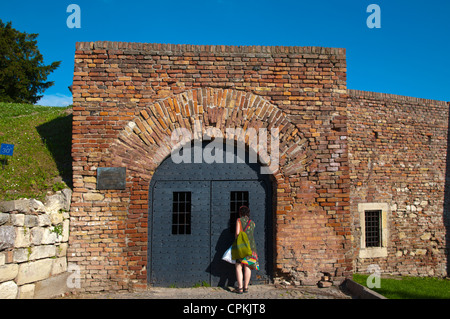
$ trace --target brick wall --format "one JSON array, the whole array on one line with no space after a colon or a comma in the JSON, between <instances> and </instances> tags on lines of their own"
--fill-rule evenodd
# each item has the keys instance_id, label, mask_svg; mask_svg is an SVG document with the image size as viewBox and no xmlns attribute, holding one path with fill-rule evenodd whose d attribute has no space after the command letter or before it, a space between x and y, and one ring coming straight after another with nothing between
<instances>
[{"instance_id":1,"label":"brick wall","mask_svg":"<svg viewBox=\"0 0 450 319\"><path fill-rule=\"evenodd\" d=\"M325 271L338 280L352 272L351 223L349 211L350 176L347 155L347 103L345 50L313 47L250 47L178 45L97 42L76 44L73 90L73 143L72 147L74 188L71 212L71 230L68 260L81 266L83 289L89 291L128 289L132 285L145 285L147 266L148 191L152 174L167 153L160 151L175 127L192 127L194 118L201 119L202 130L213 125L223 130L228 124L237 127L283 127L281 167L274 177L275 276L286 276L302 284L316 284ZM127 167L126 189L121 191L100 191L95 188L97 167L122 165Z\"/></svg>"},{"instance_id":2,"label":"brick wall","mask_svg":"<svg viewBox=\"0 0 450 319\"><path fill-rule=\"evenodd\" d=\"M368 264L377 264L384 273L407 275L422 275L445 276L447 270L446 247L446 231L444 223L444 194L446 175L448 116L449 107L446 102L436 101L386 94L349 90L348 120L349 150L351 189L350 207L353 220L353 238L355 271L367 271ZM362 203L387 203L389 208L387 215L387 256L380 258L360 258L359 253L361 230L358 207Z\"/></svg>"}]
</instances>

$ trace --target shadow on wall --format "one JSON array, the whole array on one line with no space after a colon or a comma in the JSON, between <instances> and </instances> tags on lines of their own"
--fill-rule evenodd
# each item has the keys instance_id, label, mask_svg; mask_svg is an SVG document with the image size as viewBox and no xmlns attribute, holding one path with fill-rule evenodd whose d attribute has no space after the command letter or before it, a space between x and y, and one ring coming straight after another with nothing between
<instances>
[{"instance_id":1,"label":"shadow on wall","mask_svg":"<svg viewBox=\"0 0 450 319\"><path fill-rule=\"evenodd\" d=\"M42 140L52 155L60 175L68 187L73 188L72 165L71 147L72 141L72 118L71 109L68 109L67 114L45 123L37 127L37 130L40 135Z\"/></svg>"},{"instance_id":2,"label":"shadow on wall","mask_svg":"<svg viewBox=\"0 0 450 319\"><path fill-rule=\"evenodd\" d=\"M447 276L450 276L450 115L449 117L447 144L446 167L445 185L444 206L444 211L443 215L446 232L445 245L445 251L447 259ZM450 109L450 102L447 103Z\"/></svg>"}]
</instances>

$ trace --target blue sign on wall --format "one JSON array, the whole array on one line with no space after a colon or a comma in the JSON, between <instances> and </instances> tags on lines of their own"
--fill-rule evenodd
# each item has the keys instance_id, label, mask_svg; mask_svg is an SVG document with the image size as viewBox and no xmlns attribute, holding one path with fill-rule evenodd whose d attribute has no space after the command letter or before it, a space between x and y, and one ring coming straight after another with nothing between
<instances>
[{"instance_id":1,"label":"blue sign on wall","mask_svg":"<svg viewBox=\"0 0 450 319\"><path fill-rule=\"evenodd\" d=\"M0 149L0 155L11 156L13 156L14 146L13 144L1 144Z\"/></svg>"}]
</instances>

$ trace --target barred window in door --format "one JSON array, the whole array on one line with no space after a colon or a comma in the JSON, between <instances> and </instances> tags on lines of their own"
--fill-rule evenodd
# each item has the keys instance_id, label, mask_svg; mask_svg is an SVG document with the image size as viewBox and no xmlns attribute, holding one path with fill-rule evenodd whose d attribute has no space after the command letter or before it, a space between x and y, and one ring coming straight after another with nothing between
<instances>
[{"instance_id":1,"label":"barred window in door","mask_svg":"<svg viewBox=\"0 0 450 319\"><path fill-rule=\"evenodd\" d=\"M179 235L183 234L190 235L191 233L191 192L174 192L173 195L172 225L172 235Z\"/></svg>"},{"instance_id":2,"label":"barred window in door","mask_svg":"<svg viewBox=\"0 0 450 319\"><path fill-rule=\"evenodd\" d=\"M249 207L249 192L247 191L232 191L230 194L230 233L234 233L235 231L236 225L236 221L239 216L239 209L241 206L245 206Z\"/></svg>"}]
</instances>

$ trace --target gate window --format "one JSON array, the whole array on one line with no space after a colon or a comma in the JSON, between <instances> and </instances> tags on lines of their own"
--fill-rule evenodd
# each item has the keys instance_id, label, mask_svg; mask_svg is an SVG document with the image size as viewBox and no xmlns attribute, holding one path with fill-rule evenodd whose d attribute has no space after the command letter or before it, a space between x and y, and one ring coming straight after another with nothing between
<instances>
[{"instance_id":1,"label":"gate window","mask_svg":"<svg viewBox=\"0 0 450 319\"><path fill-rule=\"evenodd\" d=\"M232 191L230 195L230 233L234 233L235 231L236 225L236 221L239 216L239 209L241 206L245 206L249 207L249 192L247 191Z\"/></svg>"},{"instance_id":2,"label":"gate window","mask_svg":"<svg viewBox=\"0 0 450 319\"><path fill-rule=\"evenodd\" d=\"M172 223L172 235L180 235L184 234L191 235L191 192L173 192L173 200Z\"/></svg>"}]
</instances>

